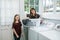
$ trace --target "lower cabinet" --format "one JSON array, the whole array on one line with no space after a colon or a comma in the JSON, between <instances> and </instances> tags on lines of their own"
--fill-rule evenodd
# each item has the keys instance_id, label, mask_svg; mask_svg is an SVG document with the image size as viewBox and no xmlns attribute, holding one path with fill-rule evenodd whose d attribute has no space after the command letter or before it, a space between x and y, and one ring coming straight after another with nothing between
<instances>
[{"instance_id":1,"label":"lower cabinet","mask_svg":"<svg viewBox=\"0 0 60 40\"><path fill-rule=\"evenodd\" d=\"M39 35L39 40L51 40L41 34L37 34Z\"/></svg>"},{"instance_id":2,"label":"lower cabinet","mask_svg":"<svg viewBox=\"0 0 60 40\"><path fill-rule=\"evenodd\" d=\"M32 30L29 30L29 34L28 39L31 40L38 40L38 33Z\"/></svg>"},{"instance_id":3,"label":"lower cabinet","mask_svg":"<svg viewBox=\"0 0 60 40\"><path fill-rule=\"evenodd\" d=\"M28 40L28 30L29 28L28 27L24 27L24 31L25 39L23 40Z\"/></svg>"},{"instance_id":4,"label":"lower cabinet","mask_svg":"<svg viewBox=\"0 0 60 40\"><path fill-rule=\"evenodd\" d=\"M0 40L2 40L1 33L1 29L0 32Z\"/></svg>"},{"instance_id":5,"label":"lower cabinet","mask_svg":"<svg viewBox=\"0 0 60 40\"><path fill-rule=\"evenodd\" d=\"M29 29L29 38L27 39L32 40L50 40L48 38L41 34L33 30Z\"/></svg>"}]
</instances>

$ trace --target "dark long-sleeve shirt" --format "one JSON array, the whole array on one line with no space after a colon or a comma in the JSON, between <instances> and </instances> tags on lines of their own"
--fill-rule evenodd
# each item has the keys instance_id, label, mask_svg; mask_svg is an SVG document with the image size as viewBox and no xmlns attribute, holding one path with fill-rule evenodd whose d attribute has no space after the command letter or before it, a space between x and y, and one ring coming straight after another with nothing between
<instances>
[{"instance_id":1,"label":"dark long-sleeve shirt","mask_svg":"<svg viewBox=\"0 0 60 40\"><path fill-rule=\"evenodd\" d=\"M41 15L37 14L34 16L30 14L27 14L27 18L28 17L32 19L39 18L40 16Z\"/></svg>"},{"instance_id":2,"label":"dark long-sleeve shirt","mask_svg":"<svg viewBox=\"0 0 60 40\"><path fill-rule=\"evenodd\" d=\"M22 32L21 27L22 26L21 22L17 23L13 23L12 28L14 28L18 35L21 35L21 30Z\"/></svg>"}]
</instances>

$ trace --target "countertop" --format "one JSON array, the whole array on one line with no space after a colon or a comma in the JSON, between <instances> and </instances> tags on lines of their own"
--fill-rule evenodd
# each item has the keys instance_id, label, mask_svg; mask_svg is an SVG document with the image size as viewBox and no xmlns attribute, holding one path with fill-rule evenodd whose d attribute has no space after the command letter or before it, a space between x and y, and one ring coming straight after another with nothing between
<instances>
[{"instance_id":1,"label":"countertop","mask_svg":"<svg viewBox=\"0 0 60 40\"><path fill-rule=\"evenodd\" d=\"M56 30L45 27L31 27L33 28L29 28L32 30L48 38L52 40L60 40L60 31L56 31Z\"/></svg>"}]
</instances>

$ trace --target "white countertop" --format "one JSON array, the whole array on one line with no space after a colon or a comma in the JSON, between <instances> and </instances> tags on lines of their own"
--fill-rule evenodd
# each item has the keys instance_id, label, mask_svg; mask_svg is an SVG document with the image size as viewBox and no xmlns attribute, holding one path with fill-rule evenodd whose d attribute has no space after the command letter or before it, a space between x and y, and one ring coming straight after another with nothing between
<instances>
[{"instance_id":1,"label":"white countertop","mask_svg":"<svg viewBox=\"0 0 60 40\"><path fill-rule=\"evenodd\" d=\"M34 31L35 31L40 34L52 40L60 40L60 32L52 29L50 29L46 27L32 27L34 28L29 28Z\"/></svg>"}]
</instances>

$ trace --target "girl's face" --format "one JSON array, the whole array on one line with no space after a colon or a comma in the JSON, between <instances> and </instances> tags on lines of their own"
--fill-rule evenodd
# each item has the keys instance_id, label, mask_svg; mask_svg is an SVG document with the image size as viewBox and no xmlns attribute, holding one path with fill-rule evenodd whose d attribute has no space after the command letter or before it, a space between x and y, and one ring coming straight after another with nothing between
<instances>
[{"instance_id":1,"label":"girl's face","mask_svg":"<svg viewBox=\"0 0 60 40\"><path fill-rule=\"evenodd\" d=\"M19 20L19 16L17 16L15 18L17 22Z\"/></svg>"},{"instance_id":2,"label":"girl's face","mask_svg":"<svg viewBox=\"0 0 60 40\"><path fill-rule=\"evenodd\" d=\"M32 13L35 14L35 10L31 10Z\"/></svg>"}]
</instances>

